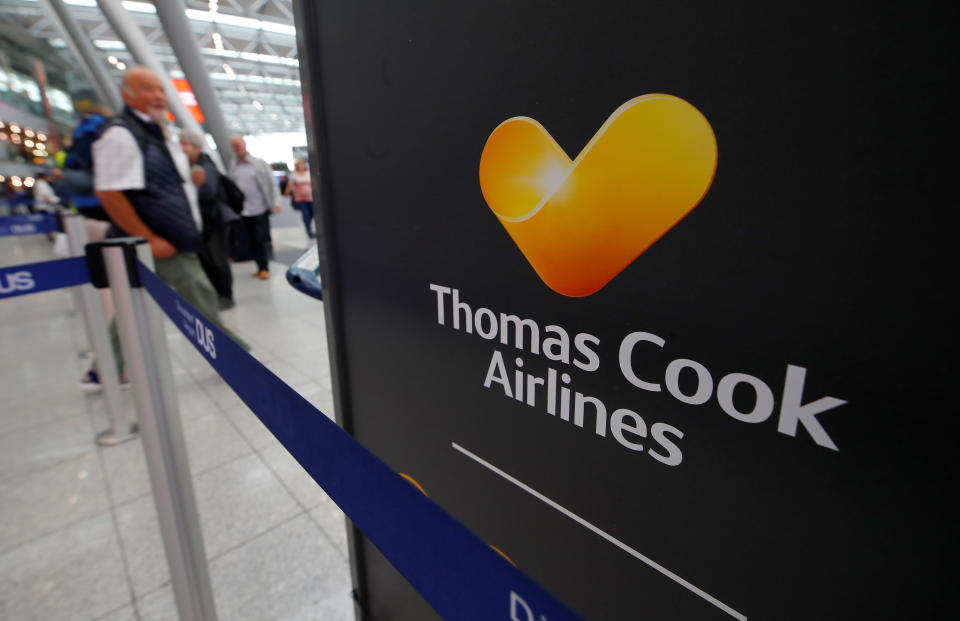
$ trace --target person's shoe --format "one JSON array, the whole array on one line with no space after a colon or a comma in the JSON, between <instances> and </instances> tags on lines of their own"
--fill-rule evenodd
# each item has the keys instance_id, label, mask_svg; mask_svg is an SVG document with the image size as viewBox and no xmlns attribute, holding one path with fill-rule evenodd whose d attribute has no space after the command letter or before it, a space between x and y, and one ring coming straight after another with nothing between
<instances>
[{"instance_id":1,"label":"person's shoe","mask_svg":"<svg viewBox=\"0 0 960 621\"><path fill-rule=\"evenodd\" d=\"M100 391L102 388L97 370L91 369L81 378L79 385L82 390L89 392L93 392Z\"/></svg>"},{"instance_id":2,"label":"person's shoe","mask_svg":"<svg viewBox=\"0 0 960 621\"><path fill-rule=\"evenodd\" d=\"M220 296L218 300L219 310L227 310L233 308L235 305L235 301L231 298Z\"/></svg>"},{"instance_id":3,"label":"person's shoe","mask_svg":"<svg viewBox=\"0 0 960 621\"><path fill-rule=\"evenodd\" d=\"M269 272L266 270L261 270L257 273L257 277L258 277L263 280L268 280L269 278Z\"/></svg>"}]
</instances>

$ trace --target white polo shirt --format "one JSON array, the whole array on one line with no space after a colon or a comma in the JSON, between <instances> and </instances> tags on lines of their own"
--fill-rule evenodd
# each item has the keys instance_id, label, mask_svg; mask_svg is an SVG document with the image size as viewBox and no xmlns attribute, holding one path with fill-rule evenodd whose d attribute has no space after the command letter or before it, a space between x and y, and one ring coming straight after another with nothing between
<instances>
[{"instance_id":1,"label":"white polo shirt","mask_svg":"<svg viewBox=\"0 0 960 621\"><path fill-rule=\"evenodd\" d=\"M139 146L133 134L125 128L115 126L107 129L93 144L91 149L94 165L94 188L98 191L115 191L136 190L145 189L143 157ZM178 172L183 180L183 188L187 197L193 219L197 226L198 231L202 230L202 220L198 206L197 189L192 181L189 159L165 124L161 125L166 144ZM137 110L132 111L145 122L153 122L149 116Z\"/></svg>"}]
</instances>

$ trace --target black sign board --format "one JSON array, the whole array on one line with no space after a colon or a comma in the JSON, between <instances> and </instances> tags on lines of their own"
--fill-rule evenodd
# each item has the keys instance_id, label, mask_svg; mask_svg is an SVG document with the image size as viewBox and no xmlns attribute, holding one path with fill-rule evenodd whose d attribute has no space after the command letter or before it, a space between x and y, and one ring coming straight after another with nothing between
<instances>
[{"instance_id":1,"label":"black sign board","mask_svg":"<svg viewBox=\"0 0 960 621\"><path fill-rule=\"evenodd\" d=\"M299 2L297 22L314 169L321 189L325 291L340 419L350 433L586 619L828 619L925 617L946 605L956 528L947 508L955 428L946 390L957 366L949 361L945 213L957 202L948 185L946 82L957 55L946 43L952 18L904 6L814 4L478 2ZM435 614L362 536L355 541L357 587L366 615L375 621L434 618ZM505 599L503 620L534 621L537 611Z\"/></svg>"}]
</instances>

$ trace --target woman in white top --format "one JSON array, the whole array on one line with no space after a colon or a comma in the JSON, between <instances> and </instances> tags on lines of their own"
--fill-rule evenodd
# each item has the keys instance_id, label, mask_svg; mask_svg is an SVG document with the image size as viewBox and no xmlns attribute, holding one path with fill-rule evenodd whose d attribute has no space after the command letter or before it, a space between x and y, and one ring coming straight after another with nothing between
<instances>
[{"instance_id":1,"label":"woman in white top","mask_svg":"<svg viewBox=\"0 0 960 621\"><path fill-rule=\"evenodd\" d=\"M290 175L284 194L285 197L293 193L292 206L301 212L305 228L310 238L316 237L311 227L311 221L313 217L312 192L310 176L304 159L298 159L295 163L295 169Z\"/></svg>"}]
</instances>

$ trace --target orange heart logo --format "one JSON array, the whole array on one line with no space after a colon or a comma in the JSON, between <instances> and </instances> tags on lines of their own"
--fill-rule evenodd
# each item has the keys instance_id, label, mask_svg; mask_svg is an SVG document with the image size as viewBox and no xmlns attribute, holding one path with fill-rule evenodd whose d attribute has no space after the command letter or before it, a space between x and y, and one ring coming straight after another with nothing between
<instances>
[{"instance_id":1,"label":"orange heart logo","mask_svg":"<svg viewBox=\"0 0 960 621\"><path fill-rule=\"evenodd\" d=\"M616 109L573 162L539 122L527 117L510 118L499 125L487 140L480 159L479 176L484 199L545 284L558 293L575 298L596 293L701 202L712 182L717 164L717 143L709 122L695 107L680 98L663 94L650 94L632 99Z\"/></svg>"}]
</instances>

